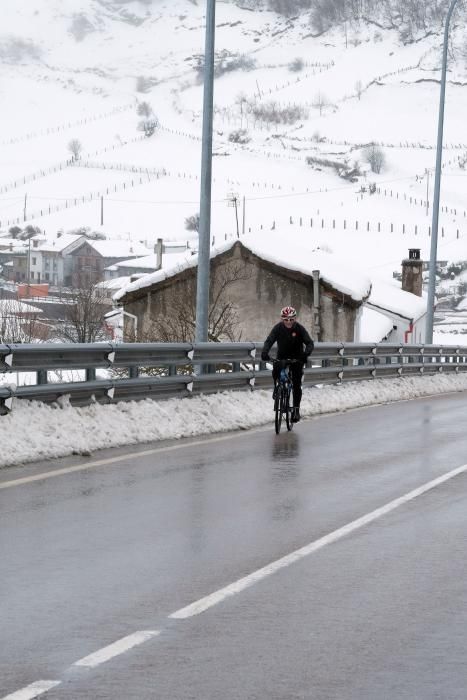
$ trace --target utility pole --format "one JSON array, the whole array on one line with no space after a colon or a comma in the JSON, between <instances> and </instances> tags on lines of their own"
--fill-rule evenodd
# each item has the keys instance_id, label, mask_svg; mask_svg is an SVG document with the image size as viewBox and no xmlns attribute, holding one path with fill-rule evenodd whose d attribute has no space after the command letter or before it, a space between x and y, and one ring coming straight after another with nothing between
<instances>
[{"instance_id":1,"label":"utility pole","mask_svg":"<svg viewBox=\"0 0 467 700\"><path fill-rule=\"evenodd\" d=\"M228 206L233 206L235 209L236 224L236 228L237 238L239 238L239 232L238 209L238 205L239 195L236 193L232 192L230 193L229 193L227 198Z\"/></svg>"},{"instance_id":2,"label":"utility pole","mask_svg":"<svg viewBox=\"0 0 467 700\"><path fill-rule=\"evenodd\" d=\"M214 77L215 12L215 0L207 0L204 75L203 117L202 136L201 181L198 259L195 342L206 342L208 338L210 243L211 213L212 157L213 101Z\"/></svg>"},{"instance_id":3,"label":"utility pole","mask_svg":"<svg viewBox=\"0 0 467 700\"><path fill-rule=\"evenodd\" d=\"M447 61L449 30L450 20L456 4L458 0L452 0L447 15L445 24L443 50L438 125L437 148L433 202L431 246L430 255L429 280L427 307L427 317L425 343L430 345L433 341L433 327L435 295L437 263L437 247L440 193L443 139L444 113L446 83Z\"/></svg>"},{"instance_id":4,"label":"utility pole","mask_svg":"<svg viewBox=\"0 0 467 700\"><path fill-rule=\"evenodd\" d=\"M101 196L101 210L100 225L103 226L104 220L104 198L105 197Z\"/></svg>"},{"instance_id":5,"label":"utility pole","mask_svg":"<svg viewBox=\"0 0 467 700\"><path fill-rule=\"evenodd\" d=\"M26 192L24 199L23 219L24 223L26 221L27 217L27 194Z\"/></svg>"},{"instance_id":6,"label":"utility pole","mask_svg":"<svg viewBox=\"0 0 467 700\"><path fill-rule=\"evenodd\" d=\"M30 277L31 255L31 237L29 237L28 240L28 249L27 270L27 291L28 289L27 296L29 299L30 295Z\"/></svg>"}]
</instances>

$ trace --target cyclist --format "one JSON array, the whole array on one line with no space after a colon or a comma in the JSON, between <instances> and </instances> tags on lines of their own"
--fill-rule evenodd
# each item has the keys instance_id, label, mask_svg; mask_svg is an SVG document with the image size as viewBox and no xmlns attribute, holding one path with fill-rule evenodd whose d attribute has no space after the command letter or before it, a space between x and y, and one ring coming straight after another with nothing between
<instances>
[{"instance_id":1,"label":"cyclist","mask_svg":"<svg viewBox=\"0 0 467 700\"><path fill-rule=\"evenodd\" d=\"M270 361L269 350L277 342L277 360L293 359L298 361L290 365L293 385L293 402L292 421L297 423L300 419L300 405L302 394L301 385L304 365L314 348L314 342L305 328L296 321L297 311L291 306L286 306L280 311L281 321L274 326L265 341L262 350L261 357L262 361ZM280 371L280 363L274 362L272 374L274 382L274 398Z\"/></svg>"}]
</instances>

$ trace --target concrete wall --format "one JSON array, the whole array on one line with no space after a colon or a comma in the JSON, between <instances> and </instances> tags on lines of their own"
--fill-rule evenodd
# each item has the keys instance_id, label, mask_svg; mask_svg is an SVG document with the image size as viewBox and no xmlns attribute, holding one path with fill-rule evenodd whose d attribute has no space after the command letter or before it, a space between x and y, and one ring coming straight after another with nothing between
<instances>
[{"instance_id":1,"label":"concrete wall","mask_svg":"<svg viewBox=\"0 0 467 700\"><path fill-rule=\"evenodd\" d=\"M311 277L297 272L287 270L258 258L240 245L236 245L233 249L213 260L211 277L216 276L219 280L235 271L241 277L228 286L227 298L235 305L239 320L238 333L241 340L261 341L265 339L274 324L278 322L281 308L286 305L293 305L297 309L299 322L306 327L315 339L318 335L313 324L314 309L313 304L313 281ZM133 293L125 302L125 310L138 316L139 339L149 340L148 332L155 319L166 319L167 326L174 314L181 314L180 303L195 310L196 282L196 267L160 283L155 287ZM320 282L321 330L320 341L353 341L357 306Z\"/></svg>"}]
</instances>

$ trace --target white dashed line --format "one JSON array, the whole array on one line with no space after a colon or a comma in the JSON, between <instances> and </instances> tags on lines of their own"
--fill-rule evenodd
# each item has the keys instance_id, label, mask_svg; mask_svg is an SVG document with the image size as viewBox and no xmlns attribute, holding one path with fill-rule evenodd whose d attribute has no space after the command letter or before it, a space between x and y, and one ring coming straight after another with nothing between
<instances>
[{"instance_id":1,"label":"white dashed line","mask_svg":"<svg viewBox=\"0 0 467 700\"><path fill-rule=\"evenodd\" d=\"M138 631L119 640L75 662L73 666L90 668L94 668L103 663L127 651L132 648L141 644L159 635L160 631Z\"/></svg>"},{"instance_id":2,"label":"white dashed line","mask_svg":"<svg viewBox=\"0 0 467 700\"><path fill-rule=\"evenodd\" d=\"M4 697L0 700L32 700L51 689L61 684L61 681L52 681L42 680L33 683L26 687Z\"/></svg>"},{"instance_id":3,"label":"white dashed line","mask_svg":"<svg viewBox=\"0 0 467 700\"><path fill-rule=\"evenodd\" d=\"M218 604L226 599L239 593L278 571L291 565L303 559L318 550L341 539L351 533L376 520L453 478L467 471L467 463L440 476L377 509L351 522L295 551L216 591L171 614L169 618L180 619L185 619L199 614Z\"/></svg>"}]
</instances>

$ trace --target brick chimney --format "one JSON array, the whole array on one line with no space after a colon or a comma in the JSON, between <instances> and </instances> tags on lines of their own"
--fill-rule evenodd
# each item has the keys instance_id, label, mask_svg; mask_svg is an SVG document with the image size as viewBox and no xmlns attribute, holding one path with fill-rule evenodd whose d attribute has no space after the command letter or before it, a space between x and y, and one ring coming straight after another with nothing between
<instances>
[{"instance_id":1,"label":"brick chimney","mask_svg":"<svg viewBox=\"0 0 467 700\"><path fill-rule=\"evenodd\" d=\"M156 243L154 247L154 251L156 255L156 270L160 270L162 266L163 243L163 239L159 238L158 238Z\"/></svg>"},{"instance_id":2,"label":"brick chimney","mask_svg":"<svg viewBox=\"0 0 467 700\"><path fill-rule=\"evenodd\" d=\"M402 261L402 289L421 297L422 295L422 278L423 262L420 258L420 249L409 249L409 258Z\"/></svg>"}]
</instances>

